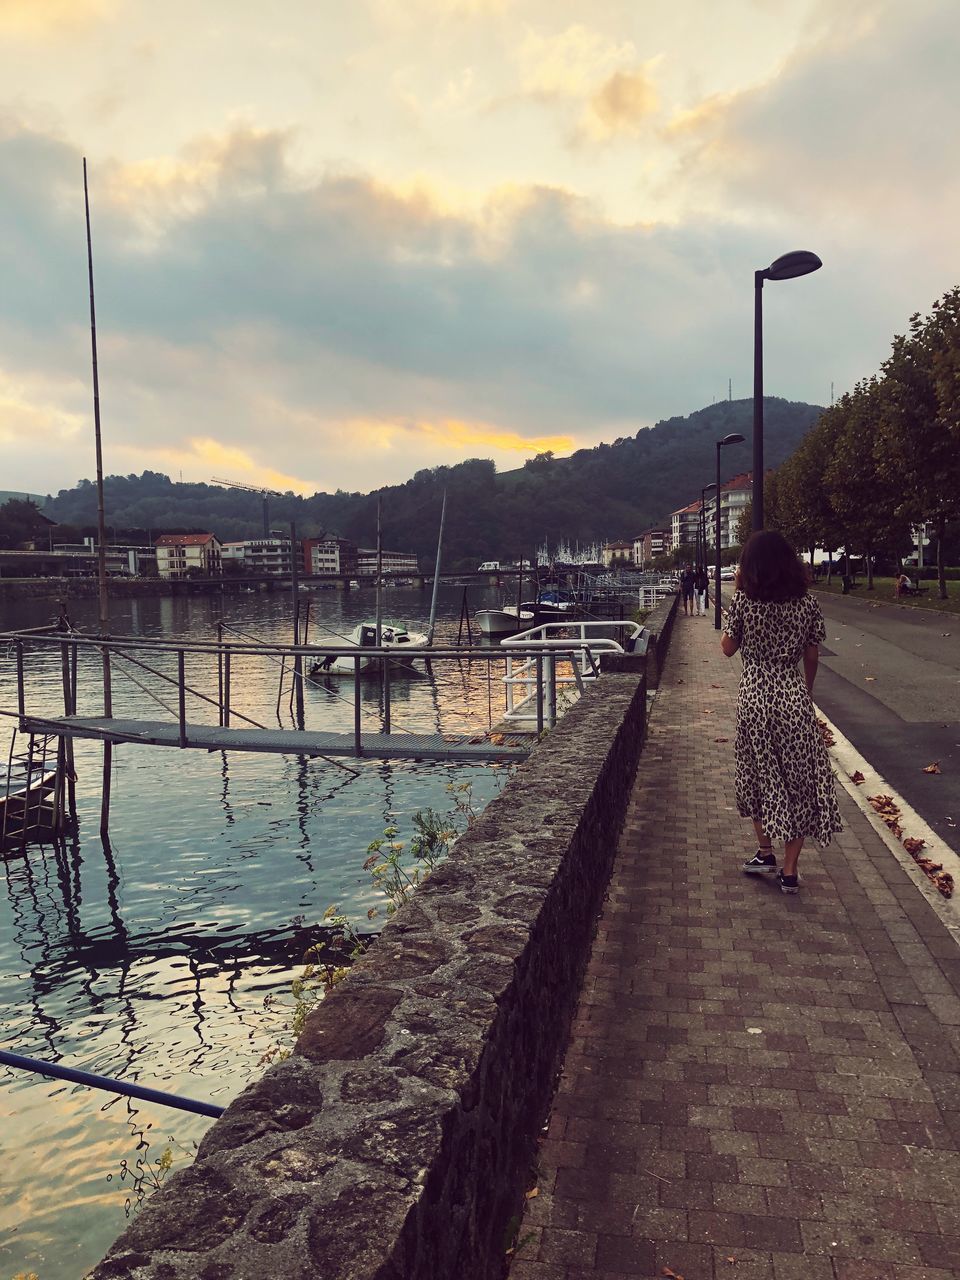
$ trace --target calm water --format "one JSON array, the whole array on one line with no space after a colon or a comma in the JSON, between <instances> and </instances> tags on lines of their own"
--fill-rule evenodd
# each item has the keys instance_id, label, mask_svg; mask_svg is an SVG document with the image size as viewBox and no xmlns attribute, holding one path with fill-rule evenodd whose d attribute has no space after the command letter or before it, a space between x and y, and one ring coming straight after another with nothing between
<instances>
[{"instance_id":1,"label":"calm water","mask_svg":"<svg viewBox=\"0 0 960 1280\"><path fill-rule=\"evenodd\" d=\"M391 822L405 835L418 807L450 808L448 786L470 782L476 808L496 794L508 775L498 766L349 762L351 770L321 759L124 746L115 748L110 842L98 838L101 748L76 743L78 827L60 846L34 846L1 864L6 882L0 897L0 1044L9 1050L225 1104L263 1070L263 1055L288 1039L289 983L325 907L336 902L359 923L378 900L362 867L367 845ZM163 1151L172 1150L175 1169L186 1164L210 1120L0 1068L0 1280L31 1270L43 1280L73 1280L101 1256L141 1200ZM159 638L214 638L218 619L256 639L287 642L292 636L288 595L111 601L112 632ZM397 677L392 682L393 729L423 731L487 728L504 706L500 684L488 681L487 665L463 662L434 663L432 673ZM291 725L288 682L278 707L279 667L258 657L234 664L232 702L235 709L266 726ZM310 640L336 639L374 611L371 591L312 595ZM173 708L177 693L151 673L116 664L113 711L169 719L133 682L133 677ZM306 727L349 729L353 724L352 681L340 679L306 691ZM29 660L29 710L61 710L59 652ZM52 600L34 600L0 607L0 630L39 625L56 614ZM427 592L393 590L385 595L384 616L422 624L430 605ZM90 656L79 661L78 712L98 714L99 662ZM462 589L441 591L438 643L455 640ZM0 710L16 708L12 654L0 650ZM363 689L363 725L375 729L381 716L379 684L368 680ZM188 682L216 696L216 672L199 662L188 664ZM81 601L70 608L76 626L95 629L96 601ZM187 719L216 721L216 711L192 699ZM495 593L470 590L472 609L498 602ZM144 655L157 670L173 670L168 657ZM10 721L2 717L0 743L5 752Z\"/></svg>"}]
</instances>

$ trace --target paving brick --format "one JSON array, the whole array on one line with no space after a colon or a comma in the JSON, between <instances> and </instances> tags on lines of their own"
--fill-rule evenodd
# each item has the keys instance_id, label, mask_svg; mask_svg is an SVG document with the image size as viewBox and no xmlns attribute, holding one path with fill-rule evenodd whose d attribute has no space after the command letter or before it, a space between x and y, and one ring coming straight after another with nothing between
<instances>
[{"instance_id":1,"label":"paving brick","mask_svg":"<svg viewBox=\"0 0 960 1280\"><path fill-rule=\"evenodd\" d=\"M788 901L738 871L738 859L752 849L752 834L733 809L733 753L712 737L732 737L738 665L720 657L713 632L680 617L664 672L551 1117L540 1150L540 1198L527 1204L524 1228L534 1246L512 1261L511 1280L624 1280L672 1273L694 1280L946 1280L960 1276L960 949L858 809L841 796L846 827L830 850L804 849L802 895Z\"/></svg>"}]
</instances>

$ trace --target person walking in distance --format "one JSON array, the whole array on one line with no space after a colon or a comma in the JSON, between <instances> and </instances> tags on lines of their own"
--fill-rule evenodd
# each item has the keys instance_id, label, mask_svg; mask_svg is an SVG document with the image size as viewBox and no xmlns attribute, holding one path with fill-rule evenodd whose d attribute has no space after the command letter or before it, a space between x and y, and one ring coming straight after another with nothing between
<instances>
[{"instance_id":1,"label":"person walking in distance","mask_svg":"<svg viewBox=\"0 0 960 1280\"><path fill-rule=\"evenodd\" d=\"M740 651L743 664L737 704L735 800L740 814L753 820L758 846L755 855L742 865L746 873L776 875L782 893L798 892L798 860L806 837L826 847L841 824L834 780L811 696L825 627L818 600L808 593L806 575L792 547L780 533L769 530L754 532L744 546L721 636L721 650L728 658ZM773 844L784 845L784 862L779 872Z\"/></svg>"},{"instance_id":2,"label":"person walking in distance","mask_svg":"<svg viewBox=\"0 0 960 1280\"><path fill-rule=\"evenodd\" d=\"M708 601L709 579L705 567L701 565L696 571L695 580L695 593L697 616L706 616Z\"/></svg>"},{"instance_id":3,"label":"person walking in distance","mask_svg":"<svg viewBox=\"0 0 960 1280\"><path fill-rule=\"evenodd\" d=\"M694 609L694 599L695 575L691 565L687 564L681 574L680 583L684 613L692 616Z\"/></svg>"}]
</instances>

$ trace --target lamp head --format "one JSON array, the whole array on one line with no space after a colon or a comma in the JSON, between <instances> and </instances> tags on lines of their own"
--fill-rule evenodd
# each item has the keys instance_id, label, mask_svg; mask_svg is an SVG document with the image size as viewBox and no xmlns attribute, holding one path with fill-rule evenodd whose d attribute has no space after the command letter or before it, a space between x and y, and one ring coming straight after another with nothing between
<instances>
[{"instance_id":1,"label":"lamp head","mask_svg":"<svg viewBox=\"0 0 960 1280\"><path fill-rule=\"evenodd\" d=\"M819 269L822 265L821 259L814 253L807 251L792 251L777 258L767 269L760 273L765 278L772 280L783 280L807 274Z\"/></svg>"},{"instance_id":2,"label":"lamp head","mask_svg":"<svg viewBox=\"0 0 960 1280\"><path fill-rule=\"evenodd\" d=\"M740 443L745 441L745 436L739 433L733 433L726 436L717 442L719 447Z\"/></svg>"}]
</instances>

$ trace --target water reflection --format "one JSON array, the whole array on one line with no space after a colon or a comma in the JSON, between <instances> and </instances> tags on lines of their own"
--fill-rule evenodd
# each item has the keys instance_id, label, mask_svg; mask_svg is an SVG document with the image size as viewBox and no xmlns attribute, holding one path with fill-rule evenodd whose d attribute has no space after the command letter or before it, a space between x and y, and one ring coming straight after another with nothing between
<instances>
[{"instance_id":1,"label":"water reflection","mask_svg":"<svg viewBox=\"0 0 960 1280\"><path fill-rule=\"evenodd\" d=\"M124 745L114 749L110 840L99 839L100 747L76 742L76 828L63 839L5 860L0 901L0 993L7 1049L225 1104L257 1073L289 1023L285 994L327 906L337 902L357 921L379 900L362 866L368 844L393 823L405 834L418 807L449 808L448 786L471 782L478 807L495 793L506 774L500 767L200 752ZM47 1280L77 1276L103 1253L150 1184L150 1170L168 1144L179 1168L210 1121L3 1069L0 1075L0 1275L34 1269ZM394 732L485 728L503 707L484 664L436 662L390 681ZM270 596L183 599L150 598L113 605L113 631L157 637L214 638L221 616L269 641L290 638L289 601ZM236 667L238 710L265 724L276 718L280 672L255 658ZM353 682L335 678L305 690L307 727L352 728ZM371 602L330 592L312 602L311 639L346 633L371 610ZM31 666L31 708L55 713L63 707L59 650L51 650ZM99 656L78 663L78 710L99 710ZM113 690L117 715L143 708L144 692L118 671ZM365 728L381 725L385 710L378 680L360 685ZM31 626L48 620L50 601L27 601L4 626ZM0 655L0 708L16 705L12 661ZM170 693L160 677L136 670L136 679L165 701ZM70 606L77 625L95 626L95 601ZM190 676L216 693L216 674L197 666ZM452 640L456 622L448 615L439 619L438 642ZM291 724L289 696L279 698L281 715ZM397 600L392 616L417 616ZM156 654L146 661L172 675ZM460 592L452 590L450 610L459 609Z\"/></svg>"}]
</instances>

